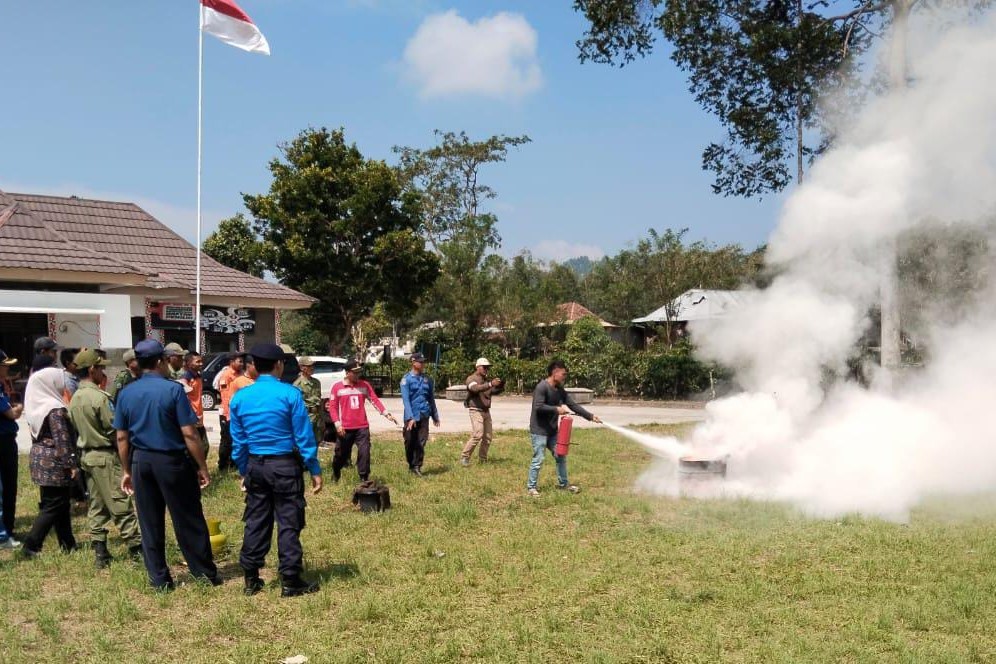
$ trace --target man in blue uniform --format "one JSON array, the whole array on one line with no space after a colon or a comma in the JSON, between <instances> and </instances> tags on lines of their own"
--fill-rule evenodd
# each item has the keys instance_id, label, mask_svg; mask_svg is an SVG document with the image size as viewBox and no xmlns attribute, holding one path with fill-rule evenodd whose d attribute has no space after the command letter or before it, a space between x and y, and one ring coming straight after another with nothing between
<instances>
[{"instance_id":1,"label":"man in blue uniform","mask_svg":"<svg viewBox=\"0 0 996 664\"><path fill-rule=\"evenodd\" d=\"M421 470L424 458L424 449L428 438L430 417L437 428L441 425L434 397L434 384L432 378L424 374L425 357L422 353L417 352L411 355L411 370L402 377L400 384L400 389L404 407L404 440L406 456L410 472L419 477L423 476Z\"/></svg>"},{"instance_id":2,"label":"man in blue uniform","mask_svg":"<svg viewBox=\"0 0 996 664\"><path fill-rule=\"evenodd\" d=\"M253 596L265 587L259 574L271 545L274 519L278 527L278 550L282 597L293 597L317 591L320 584L307 582L301 578L303 553L299 535L305 525L304 468L311 476L312 494L316 494L322 489L322 477L312 425L300 390L279 380L284 370L284 351L275 344L257 344L249 350L259 376L255 383L236 391L229 404L229 418L232 441L232 459L243 480L246 497L244 538L239 560L245 575L245 593Z\"/></svg>"},{"instance_id":3,"label":"man in blue uniform","mask_svg":"<svg viewBox=\"0 0 996 664\"><path fill-rule=\"evenodd\" d=\"M159 590L173 590L174 584L165 556L165 510L169 509L177 541L192 574L214 585L221 584L211 551L208 531L202 508L200 491L209 484L205 453L196 430L197 418L181 385L165 378L164 347L157 340L147 339L138 343L134 350L143 375L118 394L113 425L117 432L117 446L122 465L121 489L134 496L142 538L142 553L152 586Z\"/></svg>"}]
</instances>

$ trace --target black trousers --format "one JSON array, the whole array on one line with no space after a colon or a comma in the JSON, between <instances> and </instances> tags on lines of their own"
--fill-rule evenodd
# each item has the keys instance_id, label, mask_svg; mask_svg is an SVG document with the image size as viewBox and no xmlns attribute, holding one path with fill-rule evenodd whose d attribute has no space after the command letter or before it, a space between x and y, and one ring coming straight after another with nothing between
<instances>
[{"instance_id":1,"label":"black trousers","mask_svg":"<svg viewBox=\"0 0 996 664\"><path fill-rule=\"evenodd\" d=\"M39 512L33 524L29 533L25 538L23 544L26 549L35 552L42 550L43 543L50 530L54 528L60 547L64 550L71 550L75 548L76 544L71 525L71 486L57 487L40 486L40 493Z\"/></svg>"},{"instance_id":2,"label":"black trousers","mask_svg":"<svg viewBox=\"0 0 996 664\"><path fill-rule=\"evenodd\" d=\"M429 416L424 417L424 418L417 420L415 426L404 431L404 441L406 457L410 469L420 469L423 463L425 446L428 439L429 431Z\"/></svg>"},{"instance_id":3,"label":"black trousers","mask_svg":"<svg viewBox=\"0 0 996 664\"><path fill-rule=\"evenodd\" d=\"M357 468L360 480L368 480L370 473L370 454L371 450L369 428L346 430L344 435L336 444L332 461L333 472L337 473L350 463L354 442L357 448Z\"/></svg>"},{"instance_id":4,"label":"black trousers","mask_svg":"<svg viewBox=\"0 0 996 664\"><path fill-rule=\"evenodd\" d=\"M143 556L151 584L155 587L161 587L172 580L165 553L165 512L168 507L177 542L192 574L196 577L211 579L217 578L217 569L213 561L208 531L201 503L201 494L194 463L184 454L166 454L134 449L132 456L131 467L135 501L142 538Z\"/></svg>"},{"instance_id":5,"label":"black trousers","mask_svg":"<svg viewBox=\"0 0 996 664\"><path fill-rule=\"evenodd\" d=\"M298 459L290 455L264 457L252 455L249 460L245 477L246 503L243 519L245 523L244 539L240 555L240 564L246 572L256 571L265 565L265 559L270 549L274 523L278 525L278 571L284 578L300 575L303 569L303 551L300 541L300 534L305 526L305 507L303 470Z\"/></svg>"},{"instance_id":6,"label":"black trousers","mask_svg":"<svg viewBox=\"0 0 996 664\"><path fill-rule=\"evenodd\" d=\"M232 458L232 440L230 432L230 425L228 417L219 416L220 428L220 441L218 453L218 470L222 471L235 467Z\"/></svg>"},{"instance_id":7,"label":"black trousers","mask_svg":"<svg viewBox=\"0 0 996 664\"><path fill-rule=\"evenodd\" d=\"M18 471L18 452L15 434L0 435L0 483L2 483L2 500L3 524L6 531L12 535L14 531L16 506Z\"/></svg>"}]
</instances>

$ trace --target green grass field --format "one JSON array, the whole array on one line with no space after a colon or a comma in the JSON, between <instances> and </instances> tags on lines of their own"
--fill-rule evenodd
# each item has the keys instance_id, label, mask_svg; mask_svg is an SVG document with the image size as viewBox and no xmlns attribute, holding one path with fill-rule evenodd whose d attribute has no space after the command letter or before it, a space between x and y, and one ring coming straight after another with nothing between
<instances>
[{"instance_id":1,"label":"green grass field","mask_svg":"<svg viewBox=\"0 0 996 664\"><path fill-rule=\"evenodd\" d=\"M259 596L244 598L236 551L241 541L241 497L235 477L216 478L205 494L206 515L220 519L234 546L219 562L226 584L216 589L190 582L175 546L169 553L180 588L164 596L149 591L143 567L120 561L102 573L94 570L90 551L62 555L51 536L40 559L25 561L0 553L0 662L274 662L300 653L313 662L402 662L473 660L515 662L833 662L846 661L959 662L996 661L996 498L929 503L906 526L853 517L835 521L812 521L783 506L734 500L707 502L640 495L632 487L651 459L638 447L606 431L580 431L570 458L571 479L584 487L578 496L555 491L552 458L542 468L540 499L524 495L529 446L525 432L499 433L489 465L463 469L456 462L464 437L440 436L430 443L423 480L407 475L400 440L374 439L374 475L389 483L395 508L385 514L361 515L349 503L356 471L347 468L343 482L310 499L303 541L307 568L324 581L319 594L281 600L273 566L263 571L270 584ZM19 532L25 532L35 510L37 494L23 467ZM74 521L81 543L87 540L83 516ZM121 557L124 547L113 537L111 547Z\"/></svg>"}]
</instances>

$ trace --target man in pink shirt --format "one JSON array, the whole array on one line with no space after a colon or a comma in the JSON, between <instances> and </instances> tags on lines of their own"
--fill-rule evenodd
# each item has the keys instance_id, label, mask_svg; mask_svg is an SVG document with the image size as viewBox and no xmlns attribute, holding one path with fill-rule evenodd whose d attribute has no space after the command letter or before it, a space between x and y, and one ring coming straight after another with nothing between
<instances>
[{"instance_id":1,"label":"man in pink shirt","mask_svg":"<svg viewBox=\"0 0 996 664\"><path fill-rule=\"evenodd\" d=\"M357 447L357 469L361 481L367 481L370 473L370 444L369 425L365 410L365 403L367 398L382 415L397 425L397 421L393 415L387 411L370 384L361 378L362 366L357 360L350 360L345 367L346 374L344 380L337 382L332 388L328 405L330 416L339 436L333 456L332 467L334 481L339 481L341 474L341 469L346 466L351 457L354 443Z\"/></svg>"}]
</instances>

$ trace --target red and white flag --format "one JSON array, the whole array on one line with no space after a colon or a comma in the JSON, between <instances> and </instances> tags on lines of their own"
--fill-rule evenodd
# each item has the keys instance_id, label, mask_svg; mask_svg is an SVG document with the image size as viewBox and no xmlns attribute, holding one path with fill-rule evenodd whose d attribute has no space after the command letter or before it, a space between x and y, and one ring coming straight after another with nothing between
<instances>
[{"instance_id":1,"label":"red and white flag","mask_svg":"<svg viewBox=\"0 0 996 664\"><path fill-rule=\"evenodd\" d=\"M267 40L245 12L232 0L201 0L201 30L215 36L225 43L250 52L256 52L270 55L270 50Z\"/></svg>"}]
</instances>

